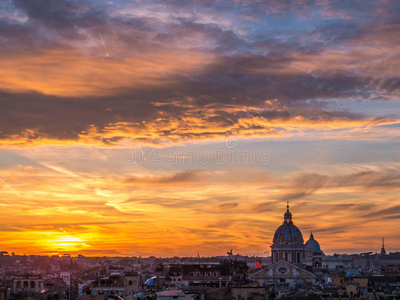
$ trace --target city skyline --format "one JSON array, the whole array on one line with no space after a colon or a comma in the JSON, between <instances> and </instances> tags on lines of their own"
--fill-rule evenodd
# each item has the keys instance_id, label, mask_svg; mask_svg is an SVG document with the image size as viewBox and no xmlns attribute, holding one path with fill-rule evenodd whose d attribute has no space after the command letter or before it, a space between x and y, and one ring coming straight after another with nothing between
<instances>
[{"instance_id":1,"label":"city skyline","mask_svg":"<svg viewBox=\"0 0 400 300\"><path fill-rule=\"evenodd\" d=\"M400 2L395 0L363 1L278 1L158 0L146 1L8 0L0 4L0 250L22 254L82 254L88 256L204 256L225 255L227 250L250 256L270 251L270 244L289 200L294 223L301 229L305 242L312 231L327 254L344 253L379 252L383 236L387 252L400 251L400 237L398 232L400 179L400 73Z\"/></svg>"}]
</instances>

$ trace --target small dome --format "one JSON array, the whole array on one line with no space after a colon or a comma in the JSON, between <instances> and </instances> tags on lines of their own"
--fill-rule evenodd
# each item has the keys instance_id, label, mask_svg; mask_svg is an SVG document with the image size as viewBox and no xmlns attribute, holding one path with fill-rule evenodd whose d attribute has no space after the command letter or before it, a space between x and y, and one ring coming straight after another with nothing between
<instances>
[{"instance_id":1,"label":"small dome","mask_svg":"<svg viewBox=\"0 0 400 300\"><path fill-rule=\"evenodd\" d=\"M303 245L304 242L301 231L293 224L291 212L290 214L289 210L289 206L287 206L287 211L284 216L284 221L282 225L276 230L274 235L273 242L274 245Z\"/></svg>"},{"instance_id":2,"label":"small dome","mask_svg":"<svg viewBox=\"0 0 400 300\"><path fill-rule=\"evenodd\" d=\"M311 232L310 237L310 238L305 244L306 249L312 249L314 251L321 251L319 243L315 240L313 235Z\"/></svg>"}]
</instances>

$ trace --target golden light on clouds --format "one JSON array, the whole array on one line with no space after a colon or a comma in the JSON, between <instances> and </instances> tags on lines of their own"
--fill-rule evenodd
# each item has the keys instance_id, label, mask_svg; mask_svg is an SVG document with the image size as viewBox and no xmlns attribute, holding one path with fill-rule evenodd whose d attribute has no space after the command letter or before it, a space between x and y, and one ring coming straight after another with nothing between
<instances>
[{"instance_id":1,"label":"golden light on clouds","mask_svg":"<svg viewBox=\"0 0 400 300\"><path fill-rule=\"evenodd\" d=\"M0 145L11 147L28 147L42 145L90 145L104 147L129 147L132 143L155 146L165 144L178 144L193 140L205 141L220 140L229 136L261 138L269 137L276 138L288 138L294 135L306 135L309 130L313 135L325 139L334 138L349 139L378 139L382 136L379 126L400 124L398 119L385 119L369 117L360 119L326 113L316 117L292 113L292 115L283 112L281 116L279 114L271 118L263 116L263 109L253 110L253 114L247 114L248 107L236 107L234 114L244 114L236 123L228 124L221 124L222 120L213 122L207 121L215 116L214 109L188 109L186 113L176 118L159 116L159 118L141 124L129 122L110 123L102 128L92 125L85 130L81 131L75 139L51 139L37 129L29 129L18 135L14 135L0 141ZM219 109L218 114L225 113L223 109ZM226 113L233 110L229 108ZM392 134L397 134L394 129Z\"/></svg>"},{"instance_id":2,"label":"golden light on clouds","mask_svg":"<svg viewBox=\"0 0 400 300\"><path fill-rule=\"evenodd\" d=\"M193 255L193 249L207 256L220 251L221 247L233 248L242 253L255 253L258 247L267 249L274 230L281 223L286 199L291 199L295 223L300 227L305 238L311 229L327 252L350 248L354 234L367 241L369 230L375 230L377 235L386 234L379 218L394 214L384 210L391 207L390 196L383 195L387 189L396 191L398 180L398 171L382 171L358 172L333 176L323 175L293 174L283 178L262 170L245 168L210 171L201 170L181 173L169 172L157 175L147 172L128 176L116 170L106 176L101 176L69 170L62 166L44 165L45 169L19 167L17 172L2 172L3 185L1 191L1 205L7 208L8 214L3 220L3 224L7 224L5 237L8 242L4 246L17 252L50 253L125 255L163 255L170 254ZM386 221L396 224L396 219ZM340 237L341 243L335 242ZM366 189L369 196L365 196Z\"/></svg>"},{"instance_id":3,"label":"golden light on clouds","mask_svg":"<svg viewBox=\"0 0 400 300\"><path fill-rule=\"evenodd\" d=\"M175 84L174 76L188 74L204 67L212 61L212 55L187 51L173 51L166 53L149 53L145 55L133 57L126 56L104 57L79 51L74 49L45 49L37 52L26 52L22 51L10 53L0 57L0 63L2 67L0 71L0 88L7 91L22 92L36 92L48 95L53 95L65 97L98 96L113 95L117 89L155 88Z\"/></svg>"}]
</instances>

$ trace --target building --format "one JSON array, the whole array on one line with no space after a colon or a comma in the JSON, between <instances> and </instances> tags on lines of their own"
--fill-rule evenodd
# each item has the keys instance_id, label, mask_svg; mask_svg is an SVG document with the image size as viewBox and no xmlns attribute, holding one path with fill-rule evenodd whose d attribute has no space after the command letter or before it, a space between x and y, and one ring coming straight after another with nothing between
<instances>
[{"instance_id":1,"label":"building","mask_svg":"<svg viewBox=\"0 0 400 300\"><path fill-rule=\"evenodd\" d=\"M230 276L230 267L233 267L234 262L227 261L225 262L216 262L171 264L167 263L163 265L165 275L169 278L168 287L170 288L183 289L189 286L207 286L211 288L217 288L221 286L225 286L229 280Z\"/></svg>"},{"instance_id":2,"label":"building","mask_svg":"<svg viewBox=\"0 0 400 300\"><path fill-rule=\"evenodd\" d=\"M292 215L289 210L289 205L287 205L287 210L284 216L284 222L275 232L271 248L272 258L272 263L276 263L282 260L284 260L297 265L303 265L305 262L305 247L303 237L301 231L294 224L292 219Z\"/></svg>"},{"instance_id":3,"label":"building","mask_svg":"<svg viewBox=\"0 0 400 300\"><path fill-rule=\"evenodd\" d=\"M5 287L0 287L0 300L6 300L10 298L10 289Z\"/></svg>"},{"instance_id":4,"label":"building","mask_svg":"<svg viewBox=\"0 0 400 300\"><path fill-rule=\"evenodd\" d=\"M23 276L17 276L14 278L13 285L13 293L16 294L25 294L40 293L44 287L44 284L43 279L41 276L31 275L25 275Z\"/></svg>"},{"instance_id":5,"label":"building","mask_svg":"<svg viewBox=\"0 0 400 300\"><path fill-rule=\"evenodd\" d=\"M264 267L260 270L252 274L250 278L262 285L277 283L289 283L302 282L302 284L315 281L317 277L312 271L306 269L306 261L310 261L318 268L322 268L322 251L320 251L319 243L315 241L312 234L309 241L308 240L305 246L302 234L299 228L294 225L288 203L287 210L284 215L284 220L282 225L278 227L274 234L273 241L271 248L272 260L272 264ZM319 251L310 251L306 246L314 248L317 244Z\"/></svg>"},{"instance_id":6,"label":"building","mask_svg":"<svg viewBox=\"0 0 400 300\"><path fill-rule=\"evenodd\" d=\"M269 293L268 288L264 287L254 286L239 286L237 287L232 287L231 289L231 293L232 299L239 299L243 300L250 299L260 299L267 300L269 295Z\"/></svg>"},{"instance_id":7,"label":"building","mask_svg":"<svg viewBox=\"0 0 400 300\"><path fill-rule=\"evenodd\" d=\"M63 282L69 286L71 286L71 276L70 272L60 272L60 277L63 281Z\"/></svg>"},{"instance_id":8,"label":"building","mask_svg":"<svg viewBox=\"0 0 400 300\"><path fill-rule=\"evenodd\" d=\"M317 269L323 267L323 258L324 254L317 240L315 240L312 231L309 240L304 244L303 236L300 230L293 222L292 215L289 210L289 203L287 206L287 210L284 215L284 222L275 232L271 248L272 252L272 263L276 263L282 260L301 266L309 266Z\"/></svg>"},{"instance_id":9,"label":"building","mask_svg":"<svg viewBox=\"0 0 400 300\"><path fill-rule=\"evenodd\" d=\"M305 258L306 256L305 262L306 266L310 266L316 268L322 268L322 265L323 261L322 261L324 254L320 247L318 241L314 239L314 236L312 232L311 232L309 240L305 243Z\"/></svg>"},{"instance_id":10,"label":"building","mask_svg":"<svg viewBox=\"0 0 400 300\"><path fill-rule=\"evenodd\" d=\"M157 297L157 299L162 300L175 300L173 299L182 300L186 300L186 296L184 292L180 290L172 290L168 291L164 291L158 292L156 293Z\"/></svg>"},{"instance_id":11,"label":"building","mask_svg":"<svg viewBox=\"0 0 400 300\"><path fill-rule=\"evenodd\" d=\"M111 275L97 280L91 284L84 286L81 288L83 295L82 300L89 300L93 299L100 300L111 298L116 298L123 299L127 300L132 299L134 294L139 291L139 283L140 279L138 273L133 272L120 275Z\"/></svg>"}]
</instances>

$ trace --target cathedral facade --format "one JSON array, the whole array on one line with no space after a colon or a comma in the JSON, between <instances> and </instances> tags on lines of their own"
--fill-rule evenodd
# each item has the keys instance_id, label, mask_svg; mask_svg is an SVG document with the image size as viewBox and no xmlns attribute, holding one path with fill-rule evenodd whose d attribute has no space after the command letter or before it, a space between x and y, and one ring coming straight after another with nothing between
<instances>
[{"instance_id":1,"label":"cathedral facade","mask_svg":"<svg viewBox=\"0 0 400 300\"><path fill-rule=\"evenodd\" d=\"M289 209L289 205L287 205L287 209L284 215L283 223L276 229L271 246L271 264L258 271L251 275L252 279L256 280L262 284L269 282L284 282L302 280L313 281L317 278L316 273L322 269L322 259L325 254L321 251L319 243L315 239L311 232L310 239L305 243L300 229L294 224L292 215Z\"/></svg>"},{"instance_id":2,"label":"cathedral facade","mask_svg":"<svg viewBox=\"0 0 400 300\"><path fill-rule=\"evenodd\" d=\"M302 234L299 228L295 226L292 217L292 215L289 210L289 205L287 205L287 210L284 215L284 219L283 223L275 232L271 248L272 258L272 263L275 263L284 260L299 266L304 266L304 265L316 268L322 268L322 259L323 253L317 240L314 239L314 236L311 231L309 240L305 243L304 242Z\"/></svg>"},{"instance_id":3,"label":"cathedral facade","mask_svg":"<svg viewBox=\"0 0 400 300\"><path fill-rule=\"evenodd\" d=\"M303 265L305 262L305 246L302 234L298 227L293 224L292 215L289 210L289 206L288 204L286 213L284 215L284 221L282 225L276 230L273 239L273 243L271 247L272 259L272 263L279 262L277 261L284 260L290 262L297 265Z\"/></svg>"}]
</instances>

